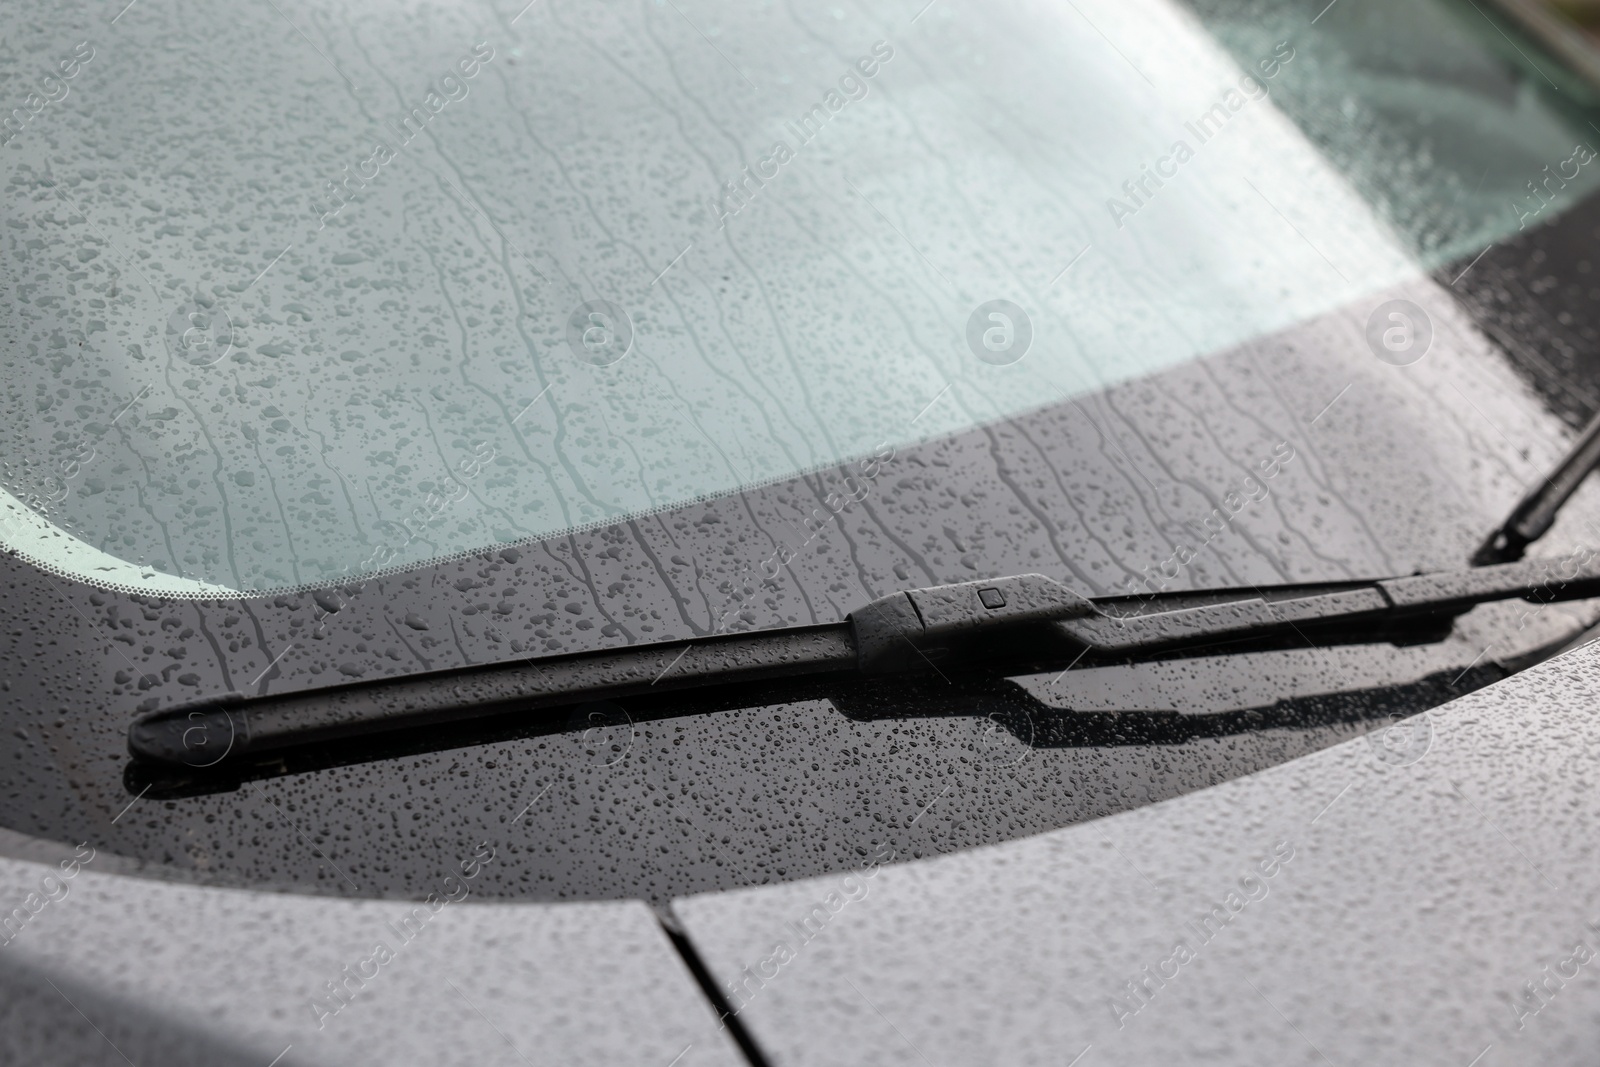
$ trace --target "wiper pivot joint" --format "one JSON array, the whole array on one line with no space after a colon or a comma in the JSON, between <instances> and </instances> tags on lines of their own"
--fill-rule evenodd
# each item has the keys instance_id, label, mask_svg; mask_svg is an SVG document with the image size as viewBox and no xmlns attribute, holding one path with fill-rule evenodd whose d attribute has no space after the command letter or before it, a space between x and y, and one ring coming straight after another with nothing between
<instances>
[{"instance_id":1,"label":"wiper pivot joint","mask_svg":"<svg viewBox=\"0 0 1600 1067\"><path fill-rule=\"evenodd\" d=\"M898 592L875 600L849 615L860 671L864 674L886 674L921 668L927 662L926 645L976 635L998 628L1098 615L1094 603L1044 575L1027 574Z\"/></svg>"}]
</instances>

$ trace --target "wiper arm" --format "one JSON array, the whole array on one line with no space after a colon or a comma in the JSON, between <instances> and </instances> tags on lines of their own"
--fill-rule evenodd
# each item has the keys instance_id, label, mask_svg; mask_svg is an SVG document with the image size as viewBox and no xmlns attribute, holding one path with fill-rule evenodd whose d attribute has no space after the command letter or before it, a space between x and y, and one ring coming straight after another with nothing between
<instances>
[{"instance_id":1,"label":"wiper arm","mask_svg":"<svg viewBox=\"0 0 1600 1067\"><path fill-rule=\"evenodd\" d=\"M1089 599L1042 575L1025 575L904 591L875 600L836 625L780 629L422 674L279 695L230 697L143 715L129 728L129 750L138 759L199 769L260 757L284 749L364 737L388 731L672 690L825 674L879 675L921 670L986 669L1015 660L1020 648L1054 658L1093 653L1095 662L1133 663L1215 646L1241 651L1283 638L1325 643L1390 641L1424 623L1437 627L1481 603L1521 597L1544 602L1600 597L1600 557L1590 551L1563 562L1538 560L1385 580Z\"/></svg>"},{"instance_id":2,"label":"wiper arm","mask_svg":"<svg viewBox=\"0 0 1600 1067\"><path fill-rule=\"evenodd\" d=\"M1600 415L1596 415L1556 466L1518 503L1505 520L1476 551L1471 560L1475 567L1521 560L1527 546L1541 537L1550 529L1559 512L1589 473L1600 463Z\"/></svg>"}]
</instances>

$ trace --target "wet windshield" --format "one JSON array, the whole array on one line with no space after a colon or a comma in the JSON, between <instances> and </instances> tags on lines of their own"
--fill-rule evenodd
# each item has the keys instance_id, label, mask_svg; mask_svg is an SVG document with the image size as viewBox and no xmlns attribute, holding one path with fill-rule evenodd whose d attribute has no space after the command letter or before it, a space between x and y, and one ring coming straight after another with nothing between
<instances>
[{"instance_id":1,"label":"wet windshield","mask_svg":"<svg viewBox=\"0 0 1600 1067\"><path fill-rule=\"evenodd\" d=\"M1585 90L1553 66L1541 69L1479 12L1440 0L1384 4L1383 18L1431 48L1391 47L1352 18L1312 36L1298 4L1211 0L1192 9L1164 0L932 4L890 32L869 7L668 3L588 5L132 4L110 17L39 6L10 14L0 52L6 216L0 243L3 374L0 539L39 565L105 586L183 594L299 588L594 526L851 460L870 482L873 456L1073 399L1288 328L1435 269L1555 216L1597 185ZM1379 345L1413 344L1405 316L1381 320Z\"/></svg>"}]
</instances>

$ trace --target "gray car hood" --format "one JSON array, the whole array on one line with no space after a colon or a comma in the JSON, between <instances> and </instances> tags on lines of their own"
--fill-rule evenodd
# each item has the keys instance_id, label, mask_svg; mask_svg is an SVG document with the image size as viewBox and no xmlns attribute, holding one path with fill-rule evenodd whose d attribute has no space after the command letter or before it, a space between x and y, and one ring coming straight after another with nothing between
<instances>
[{"instance_id":1,"label":"gray car hood","mask_svg":"<svg viewBox=\"0 0 1600 1067\"><path fill-rule=\"evenodd\" d=\"M861 873L858 888L835 878L692 898L677 905L692 935L775 1064L966 1064L1361 1063L1514 1064L1593 1063L1600 1038L1599 944L1600 736L1600 647L1592 644L1377 734L1173 800L1008 844Z\"/></svg>"},{"instance_id":2,"label":"gray car hood","mask_svg":"<svg viewBox=\"0 0 1600 1067\"><path fill-rule=\"evenodd\" d=\"M1600 1034L1600 988L1594 980L1600 892L1595 863L1600 646L1586 646L1401 725L1210 789L1094 822L921 862L876 865L870 856L857 873L680 899L674 909L744 1023L773 1064L1052 1064L1429 1062L1454 1065L1591 1062ZM30 914L0 951L0 1049L7 1062L204 1063L567 1063L681 1065L742 1062L737 1049L644 904L446 904L404 927L417 905L208 888L112 873L113 857L95 857L64 878L61 859L16 858L0 859L0 903ZM339 1011L328 1012L330 981L351 991ZM393 959L368 964L381 942Z\"/></svg>"}]
</instances>

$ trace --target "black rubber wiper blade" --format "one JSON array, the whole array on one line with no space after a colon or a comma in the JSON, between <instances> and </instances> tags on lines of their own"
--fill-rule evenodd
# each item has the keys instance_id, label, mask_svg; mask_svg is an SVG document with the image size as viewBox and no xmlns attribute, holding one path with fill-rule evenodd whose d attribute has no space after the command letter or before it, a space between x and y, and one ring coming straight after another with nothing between
<instances>
[{"instance_id":1,"label":"black rubber wiper blade","mask_svg":"<svg viewBox=\"0 0 1600 1067\"><path fill-rule=\"evenodd\" d=\"M1282 637L1315 643L1388 641L1405 624L1448 621L1481 603L1517 598L1548 602L1600 596L1600 557L1588 551L1560 561L1537 560L1384 580L1088 599L1043 575L1024 575L904 591L875 600L836 625L777 629L466 668L282 694L230 697L146 714L129 727L129 750L138 759L197 769L270 755L274 751L513 712L526 712L663 691L829 674L880 675L911 671L992 667L1005 663L1024 633L1043 640L1054 657L1093 652L1097 661L1135 662L1193 650L1244 651Z\"/></svg>"},{"instance_id":2,"label":"black rubber wiper blade","mask_svg":"<svg viewBox=\"0 0 1600 1067\"><path fill-rule=\"evenodd\" d=\"M1584 480L1600 463L1600 415L1597 415L1580 434L1568 451L1549 473L1534 486L1512 510L1504 522L1492 532L1470 559L1474 566L1485 566L1521 560L1528 545L1542 537L1551 527L1560 511Z\"/></svg>"},{"instance_id":3,"label":"black rubber wiper blade","mask_svg":"<svg viewBox=\"0 0 1600 1067\"><path fill-rule=\"evenodd\" d=\"M851 671L857 662L847 625L765 631L471 667L451 668L406 676L289 693L252 696L234 693L216 700L149 713L131 724L127 743L133 757L163 764L206 770L280 750L522 711L526 712L676 689Z\"/></svg>"}]
</instances>

